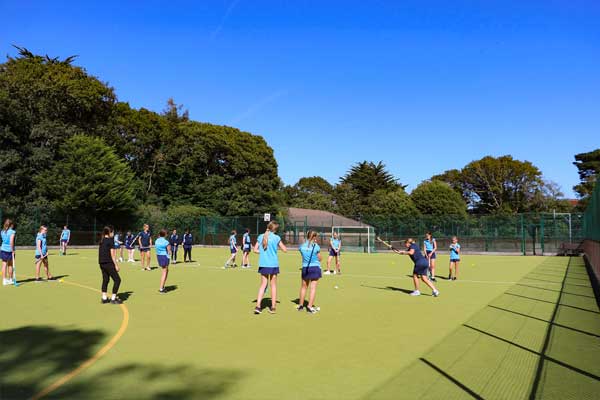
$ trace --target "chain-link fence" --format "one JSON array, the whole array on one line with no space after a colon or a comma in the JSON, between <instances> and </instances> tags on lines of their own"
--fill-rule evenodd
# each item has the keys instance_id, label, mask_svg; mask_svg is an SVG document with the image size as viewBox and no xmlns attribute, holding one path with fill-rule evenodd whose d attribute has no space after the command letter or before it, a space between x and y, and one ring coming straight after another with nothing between
<instances>
[{"instance_id":1,"label":"chain-link fence","mask_svg":"<svg viewBox=\"0 0 600 400\"><path fill-rule=\"evenodd\" d=\"M584 240L583 249L586 261L593 272L593 282L597 297L600 299L600 218L600 176L596 182L595 187L583 217L583 227L585 242Z\"/></svg>"},{"instance_id":2,"label":"chain-link fence","mask_svg":"<svg viewBox=\"0 0 600 400\"><path fill-rule=\"evenodd\" d=\"M195 244L220 246L227 245L230 234L234 230L240 235L248 228L254 241L266 228L268 220L277 220L280 224L279 233L287 244L294 246L303 242L305 233L310 229L319 232L319 242L326 245L333 228L341 226L368 227L378 236L387 241L397 242L411 237L422 243L425 232L431 231L441 250L445 249L452 236L457 236L465 252L492 252L522 254L556 254L565 243L579 244L584 238L600 238L598 227L598 198L597 190L585 215L577 213L539 213L510 215L414 216L364 216L349 218L325 212L310 210L310 215L271 215L228 217L208 216L181 218L170 222L148 221L155 236L161 228L176 229L180 235L188 227L194 237ZM67 224L71 232L71 245L93 245L98 242L103 225L93 219L83 222L70 220L60 221L48 221L38 213L32 217L14 218L17 232L17 245L33 246L36 232L42 223L49 227L48 240L50 245L57 245L63 225ZM115 221L111 224L124 235L128 230L134 233L141 231L141 223ZM354 234L345 240L354 250L366 249L362 235ZM380 245L373 250L385 250ZM4 217L0 209L0 217Z\"/></svg>"}]
</instances>

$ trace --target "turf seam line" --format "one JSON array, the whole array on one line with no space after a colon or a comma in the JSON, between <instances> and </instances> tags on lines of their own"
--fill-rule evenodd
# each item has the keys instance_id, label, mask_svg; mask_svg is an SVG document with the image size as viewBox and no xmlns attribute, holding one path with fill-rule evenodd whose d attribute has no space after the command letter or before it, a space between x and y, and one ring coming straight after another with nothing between
<instances>
[{"instance_id":1,"label":"turf seam line","mask_svg":"<svg viewBox=\"0 0 600 400\"><path fill-rule=\"evenodd\" d=\"M129 321L129 311L125 304L119 304L120 308L123 314L122 322L118 331L105 345L92 356L70 372L60 378L33 396L30 400L39 400L62 386L88 368L104 356L107 352L113 348L123 335L127 329ZM96 292L100 292L99 290L73 282L65 282L65 283L87 289Z\"/></svg>"},{"instance_id":2,"label":"turf seam line","mask_svg":"<svg viewBox=\"0 0 600 400\"><path fill-rule=\"evenodd\" d=\"M522 316L525 317L543 322L552 324L559 327L570 330L587 335L595 337L600 338L600 335L589 332L568 326L559 323L553 322L540 318L522 313L512 310L499 307L492 305L488 305L488 307Z\"/></svg>"},{"instance_id":3,"label":"turf seam line","mask_svg":"<svg viewBox=\"0 0 600 400\"><path fill-rule=\"evenodd\" d=\"M454 384L470 395L474 398L479 400L483 400L483 398L471 389L453 377L431 362L426 359L421 357L420 360L453 383Z\"/></svg>"},{"instance_id":4,"label":"turf seam line","mask_svg":"<svg viewBox=\"0 0 600 400\"><path fill-rule=\"evenodd\" d=\"M476 331L493 338L501 341L538 356L542 358L542 354L536 351L503 338L467 324L463 324L463 326ZM598 381L600 381L600 377L594 374L581 369L549 356L544 356L544 359L583 375Z\"/></svg>"}]
</instances>

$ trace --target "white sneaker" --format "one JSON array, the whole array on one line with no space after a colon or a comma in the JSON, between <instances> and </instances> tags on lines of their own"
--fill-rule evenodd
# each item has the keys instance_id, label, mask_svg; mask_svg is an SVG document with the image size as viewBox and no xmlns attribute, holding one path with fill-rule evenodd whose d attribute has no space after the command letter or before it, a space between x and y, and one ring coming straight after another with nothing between
<instances>
[{"instance_id":1,"label":"white sneaker","mask_svg":"<svg viewBox=\"0 0 600 400\"><path fill-rule=\"evenodd\" d=\"M5 286L9 285L8 280L5 278L3 278L3 286Z\"/></svg>"},{"instance_id":2,"label":"white sneaker","mask_svg":"<svg viewBox=\"0 0 600 400\"><path fill-rule=\"evenodd\" d=\"M123 262L123 258L121 256L118 261L121 262Z\"/></svg>"},{"instance_id":3,"label":"white sneaker","mask_svg":"<svg viewBox=\"0 0 600 400\"><path fill-rule=\"evenodd\" d=\"M337 274L337 271L334 270L332 274L335 275Z\"/></svg>"},{"instance_id":4,"label":"white sneaker","mask_svg":"<svg viewBox=\"0 0 600 400\"><path fill-rule=\"evenodd\" d=\"M438 291L440 290L436 290L432 292L432 296L434 297L438 297L440 292Z\"/></svg>"},{"instance_id":5,"label":"white sneaker","mask_svg":"<svg viewBox=\"0 0 600 400\"><path fill-rule=\"evenodd\" d=\"M417 296L421 295L420 291L418 290L416 290L412 292L411 291L410 296Z\"/></svg>"},{"instance_id":6,"label":"white sneaker","mask_svg":"<svg viewBox=\"0 0 600 400\"><path fill-rule=\"evenodd\" d=\"M323 273L325 275L331 275L331 272L328 270Z\"/></svg>"}]
</instances>

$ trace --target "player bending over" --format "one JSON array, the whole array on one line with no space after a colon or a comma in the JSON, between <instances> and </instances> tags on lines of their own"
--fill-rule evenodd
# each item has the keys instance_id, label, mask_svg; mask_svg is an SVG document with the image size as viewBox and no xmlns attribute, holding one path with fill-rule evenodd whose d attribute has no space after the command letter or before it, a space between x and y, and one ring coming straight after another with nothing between
<instances>
[{"instance_id":1,"label":"player bending over","mask_svg":"<svg viewBox=\"0 0 600 400\"><path fill-rule=\"evenodd\" d=\"M419 289L419 278L428 286L432 289L432 295L435 297L439 296L439 292L427 277L429 266L429 261L421 252L418 246L412 238L410 238L405 241L406 250L400 250L393 248L393 251L399 254L408 254L414 263L413 274L413 279L415 290L409 294L412 296L419 296L421 293Z\"/></svg>"}]
</instances>

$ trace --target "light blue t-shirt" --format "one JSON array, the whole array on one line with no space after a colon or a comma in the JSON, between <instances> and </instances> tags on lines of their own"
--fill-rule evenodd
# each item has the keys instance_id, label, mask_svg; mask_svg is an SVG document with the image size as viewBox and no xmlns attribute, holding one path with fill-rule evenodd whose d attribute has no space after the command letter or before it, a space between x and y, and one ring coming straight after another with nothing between
<instances>
[{"instance_id":1,"label":"light blue t-shirt","mask_svg":"<svg viewBox=\"0 0 600 400\"><path fill-rule=\"evenodd\" d=\"M167 239L163 237L159 237L155 242L155 247L157 256L158 255L167 256L168 254L167 247L169 243Z\"/></svg>"},{"instance_id":2,"label":"light blue t-shirt","mask_svg":"<svg viewBox=\"0 0 600 400\"><path fill-rule=\"evenodd\" d=\"M279 267L277 252L279 243L280 243L281 239L277 234L270 232L268 238L267 247L266 251L263 247L262 243L264 234L259 235L257 239L259 250L259 267Z\"/></svg>"},{"instance_id":3,"label":"light blue t-shirt","mask_svg":"<svg viewBox=\"0 0 600 400\"><path fill-rule=\"evenodd\" d=\"M243 236L243 241L244 249L250 249L251 245L251 241L250 234L248 233L244 233Z\"/></svg>"},{"instance_id":4,"label":"light blue t-shirt","mask_svg":"<svg viewBox=\"0 0 600 400\"><path fill-rule=\"evenodd\" d=\"M426 251L433 251L434 249L435 238L430 239L432 240L424 240L424 243Z\"/></svg>"},{"instance_id":5,"label":"light blue t-shirt","mask_svg":"<svg viewBox=\"0 0 600 400\"><path fill-rule=\"evenodd\" d=\"M119 249L122 244L121 239L120 241L120 236L118 233L114 235L114 248Z\"/></svg>"},{"instance_id":6,"label":"light blue t-shirt","mask_svg":"<svg viewBox=\"0 0 600 400\"><path fill-rule=\"evenodd\" d=\"M231 235L229 239L230 250L231 248L232 250L236 248L237 240L235 235Z\"/></svg>"},{"instance_id":7,"label":"light blue t-shirt","mask_svg":"<svg viewBox=\"0 0 600 400\"><path fill-rule=\"evenodd\" d=\"M47 253L47 243L46 234L38 233L36 237L36 246L35 255L38 256L45 256ZM41 252L41 254L38 248L38 242L40 242Z\"/></svg>"},{"instance_id":8,"label":"light blue t-shirt","mask_svg":"<svg viewBox=\"0 0 600 400\"><path fill-rule=\"evenodd\" d=\"M459 260L460 258L460 253L456 250L460 250L461 247L460 244L456 243L457 244L452 244L450 247L450 260Z\"/></svg>"},{"instance_id":9,"label":"light blue t-shirt","mask_svg":"<svg viewBox=\"0 0 600 400\"><path fill-rule=\"evenodd\" d=\"M70 230L68 229L64 229L61 234L61 240L69 240L70 236Z\"/></svg>"},{"instance_id":10,"label":"light blue t-shirt","mask_svg":"<svg viewBox=\"0 0 600 400\"><path fill-rule=\"evenodd\" d=\"M10 243L11 239L15 234L17 232L11 228L7 229L9 230L2 230L0 234L1 234L2 244L0 250L6 252L12 252L13 250Z\"/></svg>"},{"instance_id":11,"label":"light blue t-shirt","mask_svg":"<svg viewBox=\"0 0 600 400\"><path fill-rule=\"evenodd\" d=\"M311 267L321 267L320 260L319 262L318 255L320 252L320 247L317 243L313 244L306 242L299 247L302 258L302 268Z\"/></svg>"},{"instance_id":12,"label":"light blue t-shirt","mask_svg":"<svg viewBox=\"0 0 600 400\"><path fill-rule=\"evenodd\" d=\"M336 250L338 250L340 247L340 243L341 243L340 239L331 238L330 240L332 248Z\"/></svg>"}]
</instances>

